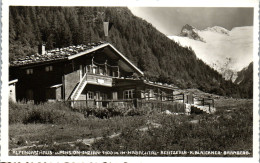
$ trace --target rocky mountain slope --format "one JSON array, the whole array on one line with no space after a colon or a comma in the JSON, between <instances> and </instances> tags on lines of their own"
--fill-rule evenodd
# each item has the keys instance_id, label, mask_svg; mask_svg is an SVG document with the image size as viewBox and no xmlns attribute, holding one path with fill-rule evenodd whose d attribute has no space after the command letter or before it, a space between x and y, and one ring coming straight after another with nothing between
<instances>
[{"instance_id":1,"label":"rocky mountain slope","mask_svg":"<svg viewBox=\"0 0 260 163\"><path fill-rule=\"evenodd\" d=\"M203 38L199 36L198 31L197 29L192 26L191 26L187 24L182 28L180 35L179 36L183 37L187 37L191 39L203 42L205 42Z\"/></svg>"},{"instance_id":2,"label":"rocky mountain slope","mask_svg":"<svg viewBox=\"0 0 260 163\"><path fill-rule=\"evenodd\" d=\"M253 62L251 62L248 66L237 73L238 75L237 80L236 78L235 83L239 85L241 87L239 88L244 88L242 89L241 90L241 93L246 96L244 97L248 97L252 98L253 96Z\"/></svg>"},{"instance_id":3,"label":"rocky mountain slope","mask_svg":"<svg viewBox=\"0 0 260 163\"><path fill-rule=\"evenodd\" d=\"M249 65L237 73L238 76L237 77L235 81L233 81L237 84L245 84L249 82L252 82L253 76L253 63L252 61Z\"/></svg>"}]
</instances>

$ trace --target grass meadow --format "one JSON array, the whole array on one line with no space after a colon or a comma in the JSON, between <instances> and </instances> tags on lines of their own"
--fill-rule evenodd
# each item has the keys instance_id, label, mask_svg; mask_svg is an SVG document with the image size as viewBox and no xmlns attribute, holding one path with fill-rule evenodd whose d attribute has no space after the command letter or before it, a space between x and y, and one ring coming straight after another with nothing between
<instances>
[{"instance_id":1,"label":"grass meadow","mask_svg":"<svg viewBox=\"0 0 260 163\"><path fill-rule=\"evenodd\" d=\"M123 151L154 151L158 157L163 155L159 151L248 151L248 154L242 157L252 157L253 135L253 101L244 99L220 99L215 101L215 105L217 110L215 114L169 115L159 112L152 112L146 113L142 110L135 110L135 114L124 114L102 118L91 115L87 116L80 112L74 110L62 103L47 103L39 105L25 104L17 103L19 104L10 103L9 116L9 150L46 150L56 152L61 150L94 151L112 151L111 155L115 155ZM241 156L234 154L226 154L222 153L214 156ZM144 154L134 153L125 153L124 156L138 155L142 156ZM169 156L183 156L183 153L179 152ZM189 153L184 156L198 156L194 153ZM89 140L94 139L90 144L83 141ZM200 156L211 156L213 155L205 154ZM102 153L99 155L107 155Z\"/></svg>"}]
</instances>

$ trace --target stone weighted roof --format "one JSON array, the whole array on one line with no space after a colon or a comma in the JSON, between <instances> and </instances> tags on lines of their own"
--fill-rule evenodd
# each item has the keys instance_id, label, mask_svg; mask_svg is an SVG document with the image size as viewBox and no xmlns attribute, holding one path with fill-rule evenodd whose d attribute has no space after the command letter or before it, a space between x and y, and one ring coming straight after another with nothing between
<instances>
[{"instance_id":1,"label":"stone weighted roof","mask_svg":"<svg viewBox=\"0 0 260 163\"><path fill-rule=\"evenodd\" d=\"M86 45L81 44L81 45L65 47L63 48L58 48L51 50L47 50L44 55L38 53L34 55L23 57L25 58L19 58L16 60L10 62L10 66L19 66L37 63L39 63L51 61L67 59L68 57L93 48L101 45L107 43L105 42L100 41L96 43L90 43Z\"/></svg>"}]
</instances>

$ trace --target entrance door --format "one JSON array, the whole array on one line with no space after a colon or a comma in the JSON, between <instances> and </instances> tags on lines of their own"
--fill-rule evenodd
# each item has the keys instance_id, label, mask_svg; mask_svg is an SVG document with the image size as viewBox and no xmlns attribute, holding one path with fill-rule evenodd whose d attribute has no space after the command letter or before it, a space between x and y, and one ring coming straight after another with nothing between
<instances>
[{"instance_id":1,"label":"entrance door","mask_svg":"<svg viewBox=\"0 0 260 163\"><path fill-rule=\"evenodd\" d=\"M84 66L80 65L80 71L79 69L80 77L80 82L82 80L83 74L83 67Z\"/></svg>"},{"instance_id":2,"label":"entrance door","mask_svg":"<svg viewBox=\"0 0 260 163\"><path fill-rule=\"evenodd\" d=\"M87 71L86 69L88 68L85 66L83 66L82 74L82 78L84 76Z\"/></svg>"},{"instance_id":3,"label":"entrance door","mask_svg":"<svg viewBox=\"0 0 260 163\"><path fill-rule=\"evenodd\" d=\"M118 95L117 92L113 92L112 94L112 98L113 100L117 100L118 99Z\"/></svg>"},{"instance_id":4,"label":"entrance door","mask_svg":"<svg viewBox=\"0 0 260 163\"><path fill-rule=\"evenodd\" d=\"M101 100L100 96L100 92L98 90L96 93L95 99L96 101L100 101ZM103 106L102 105L102 102L96 102L96 106L99 107Z\"/></svg>"},{"instance_id":5,"label":"entrance door","mask_svg":"<svg viewBox=\"0 0 260 163\"><path fill-rule=\"evenodd\" d=\"M187 103L190 104L194 104L194 98L192 93L191 93L187 95Z\"/></svg>"},{"instance_id":6,"label":"entrance door","mask_svg":"<svg viewBox=\"0 0 260 163\"><path fill-rule=\"evenodd\" d=\"M31 89L27 89L25 93L26 95L26 100L30 101L34 100L33 90Z\"/></svg>"},{"instance_id":7,"label":"entrance door","mask_svg":"<svg viewBox=\"0 0 260 163\"><path fill-rule=\"evenodd\" d=\"M86 68L87 70L86 66L82 65L80 65L80 81L81 81L86 72Z\"/></svg>"}]
</instances>

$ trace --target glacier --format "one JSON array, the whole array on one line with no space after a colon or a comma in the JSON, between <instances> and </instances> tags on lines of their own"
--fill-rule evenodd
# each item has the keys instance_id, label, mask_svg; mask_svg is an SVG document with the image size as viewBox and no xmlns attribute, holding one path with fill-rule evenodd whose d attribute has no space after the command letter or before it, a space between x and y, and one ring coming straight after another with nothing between
<instances>
[{"instance_id":1,"label":"glacier","mask_svg":"<svg viewBox=\"0 0 260 163\"><path fill-rule=\"evenodd\" d=\"M200 37L205 41L196 40L190 37L176 36L169 36L167 37L177 42L182 46L185 47L191 47L195 52L197 57L218 71L223 74L223 71L231 71L236 72L241 70L245 67L249 65L249 63L253 61L253 26L235 27L230 31L222 27L217 26L213 27L209 27L203 30L192 29L196 31L199 37Z\"/></svg>"}]
</instances>

